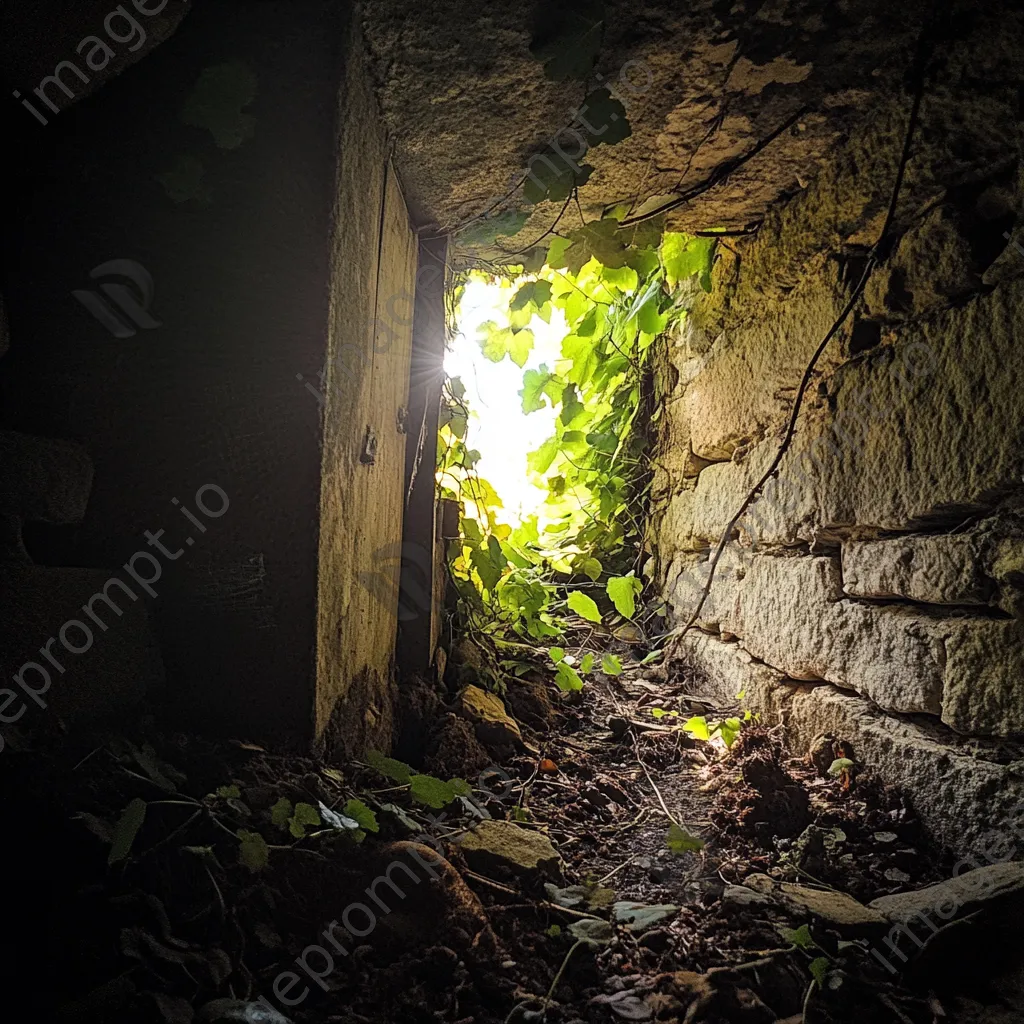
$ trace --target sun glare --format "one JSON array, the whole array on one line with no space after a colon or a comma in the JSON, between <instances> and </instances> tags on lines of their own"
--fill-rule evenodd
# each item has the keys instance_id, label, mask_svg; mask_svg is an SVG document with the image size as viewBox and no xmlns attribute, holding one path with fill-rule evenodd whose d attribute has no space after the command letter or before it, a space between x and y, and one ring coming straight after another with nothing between
<instances>
[{"instance_id":1,"label":"sun glare","mask_svg":"<svg viewBox=\"0 0 1024 1024\"><path fill-rule=\"evenodd\" d=\"M561 340L568 331L562 310L553 309L550 324L535 315L528 327L535 335L534 346L524 367L519 367L507 356L498 364L483 356L478 338L480 326L489 320L504 321L512 298L521 281L488 282L474 278L467 281L458 313L458 331L445 357L445 369L450 376L459 377L465 386L467 403L471 411L466 440L467 448L481 452L476 471L493 485L504 504L497 517L514 528L524 519L539 513L549 493L545 482L534 483L526 461L527 454L536 449L554 433L557 411L549 406L528 415L522 412L521 388L524 371L546 363L550 368L561 359Z\"/></svg>"}]
</instances>

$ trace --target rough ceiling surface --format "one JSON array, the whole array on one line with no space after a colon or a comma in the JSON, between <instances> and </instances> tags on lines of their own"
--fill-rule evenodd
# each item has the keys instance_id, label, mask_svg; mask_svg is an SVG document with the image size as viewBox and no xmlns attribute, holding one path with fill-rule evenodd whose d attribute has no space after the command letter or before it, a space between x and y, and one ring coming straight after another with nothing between
<instances>
[{"instance_id":1,"label":"rough ceiling surface","mask_svg":"<svg viewBox=\"0 0 1024 1024\"><path fill-rule=\"evenodd\" d=\"M369 0L364 21L382 106L411 204L419 220L452 230L489 207L524 177L528 159L573 122L576 108L592 89L611 82L627 109L632 134L619 144L595 147L585 157L595 171L579 192L580 213L590 220L611 204L630 202L635 212L661 205L715 178L717 184L673 210L666 223L675 229L744 228L758 221L772 202L804 188L829 152L856 123L904 96L903 86L926 11L923 5L854 0L831 3L771 0L765 3L665 3L611 0L604 5L603 37L594 72L588 80L552 81L530 51L530 42L543 32L549 6L458 0L439 4L399 0ZM506 249L524 244L549 225L563 204L544 201L531 209L531 220ZM560 140L567 154L578 152L570 132ZM505 205L526 208L520 188ZM954 21L943 30L957 32Z\"/></svg>"}]
</instances>

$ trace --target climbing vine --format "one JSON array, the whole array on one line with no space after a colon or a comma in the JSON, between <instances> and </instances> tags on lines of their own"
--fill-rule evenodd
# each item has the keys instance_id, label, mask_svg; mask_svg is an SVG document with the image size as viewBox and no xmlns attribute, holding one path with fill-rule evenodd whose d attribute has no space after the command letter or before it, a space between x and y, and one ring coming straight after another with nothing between
<instances>
[{"instance_id":1,"label":"climbing vine","mask_svg":"<svg viewBox=\"0 0 1024 1024\"><path fill-rule=\"evenodd\" d=\"M439 478L442 495L460 502L460 537L450 544L449 560L463 626L494 635L518 635L540 641L562 635L568 614L615 629L628 640L644 636L637 623L654 612L638 601L643 589L643 511L650 475L647 457L648 429L657 418L650 395L650 359L655 340L686 315L684 280L695 279L708 291L715 239L664 232L656 220L626 229L618 223L623 210L552 238L540 266L517 265L500 272L467 271L456 289L456 301L464 282L475 275L501 285L510 296L504 321L482 325L478 341L486 358L524 368L535 343L530 324L536 316L549 323L555 310L560 310L567 328L557 361L524 371L519 394L524 414L550 408L556 412L554 434L528 456L526 470L548 490L543 516L532 516L515 526L504 521L498 493L475 469L481 454L465 445L469 418L464 387L458 377L447 380L440 435ZM581 686L579 673L555 658L567 690Z\"/></svg>"}]
</instances>

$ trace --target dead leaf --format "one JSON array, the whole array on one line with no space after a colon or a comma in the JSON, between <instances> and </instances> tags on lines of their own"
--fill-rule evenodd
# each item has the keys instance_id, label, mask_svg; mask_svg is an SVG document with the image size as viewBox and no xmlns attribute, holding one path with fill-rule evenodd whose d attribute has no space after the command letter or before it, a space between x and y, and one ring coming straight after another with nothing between
<instances>
[{"instance_id":1,"label":"dead leaf","mask_svg":"<svg viewBox=\"0 0 1024 1024\"><path fill-rule=\"evenodd\" d=\"M539 771L547 773L556 773L559 771L558 766L554 761L548 758L542 758L539 765Z\"/></svg>"}]
</instances>

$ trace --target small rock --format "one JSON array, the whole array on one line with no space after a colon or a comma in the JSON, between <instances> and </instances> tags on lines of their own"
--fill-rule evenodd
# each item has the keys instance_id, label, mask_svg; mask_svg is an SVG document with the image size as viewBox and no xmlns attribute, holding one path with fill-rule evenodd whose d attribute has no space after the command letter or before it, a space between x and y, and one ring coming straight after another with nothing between
<instances>
[{"instance_id":1,"label":"small rock","mask_svg":"<svg viewBox=\"0 0 1024 1024\"><path fill-rule=\"evenodd\" d=\"M906 883L910 881L911 877L908 873L897 868L889 868L884 871L884 877L889 881L901 883Z\"/></svg>"},{"instance_id":2,"label":"small rock","mask_svg":"<svg viewBox=\"0 0 1024 1024\"><path fill-rule=\"evenodd\" d=\"M672 933L665 929L655 929L643 934L638 941L638 945L656 952L663 952L668 949L672 942Z\"/></svg>"},{"instance_id":3,"label":"small rock","mask_svg":"<svg viewBox=\"0 0 1024 1024\"><path fill-rule=\"evenodd\" d=\"M847 894L833 890L820 890L789 882L777 882L765 875L756 875L747 876L744 883L747 887L766 894L793 913L812 917L842 934L851 936L876 932L884 928L887 922L879 910L866 907Z\"/></svg>"},{"instance_id":4,"label":"small rock","mask_svg":"<svg viewBox=\"0 0 1024 1024\"><path fill-rule=\"evenodd\" d=\"M668 880L672 872L670 866L665 864L653 864L648 870L648 875L652 881L661 882Z\"/></svg>"},{"instance_id":5,"label":"small rock","mask_svg":"<svg viewBox=\"0 0 1024 1024\"><path fill-rule=\"evenodd\" d=\"M743 885L726 885L721 899L726 905L737 908L763 907L772 904L770 896Z\"/></svg>"},{"instance_id":6,"label":"small rock","mask_svg":"<svg viewBox=\"0 0 1024 1024\"><path fill-rule=\"evenodd\" d=\"M493 752L523 749L523 741L518 724L509 716L501 699L496 695L488 692L475 685L469 685L462 690L458 698L458 713L473 725L477 738Z\"/></svg>"},{"instance_id":7,"label":"small rock","mask_svg":"<svg viewBox=\"0 0 1024 1024\"><path fill-rule=\"evenodd\" d=\"M874 832L873 837L876 842L887 844L895 842L898 837L896 833L888 832Z\"/></svg>"},{"instance_id":8,"label":"small rock","mask_svg":"<svg viewBox=\"0 0 1024 1024\"><path fill-rule=\"evenodd\" d=\"M558 854L548 838L541 833L523 828L511 822L495 820L484 820L457 841L471 867L486 871L495 867L507 869L519 875L539 874L558 879L561 875L561 862Z\"/></svg>"}]
</instances>

